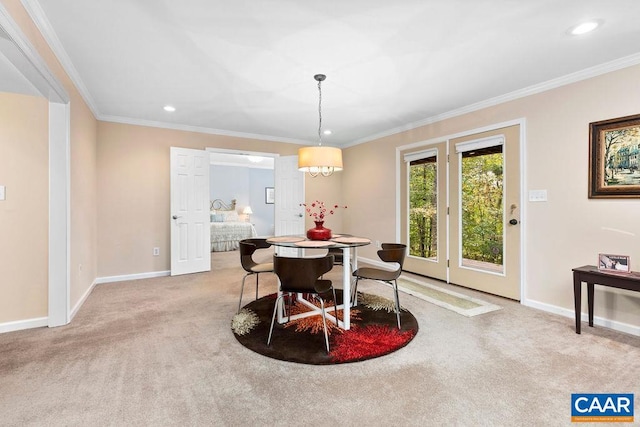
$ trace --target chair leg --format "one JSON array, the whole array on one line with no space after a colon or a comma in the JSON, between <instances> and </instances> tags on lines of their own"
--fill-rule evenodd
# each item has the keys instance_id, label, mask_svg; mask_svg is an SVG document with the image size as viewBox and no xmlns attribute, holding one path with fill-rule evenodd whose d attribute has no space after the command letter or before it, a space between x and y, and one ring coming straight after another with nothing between
<instances>
[{"instance_id":1,"label":"chair leg","mask_svg":"<svg viewBox=\"0 0 640 427\"><path fill-rule=\"evenodd\" d=\"M322 315L324 330L325 341L327 353L331 352L330 351L329 346L328 334L327 330L326 317L324 301L321 297L317 296L315 297L320 300L321 306Z\"/></svg>"},{"instance_id":2,"label":"chair leg","mask_svg":"<svg viewBox=\"0 0 640 427\"><path fill-rule=\"evenodd\" d=\"M397 319L398 329L401 329L400 312L400 307L398 289L397 282L398 281L394 280L393 288L394 288L395 299L396 313Z\"/></svg>"},{"instance_id":3,"label":"chair leg","mask_svg":"<svg viewBox=\"0 0 640 427\"><path fill-rule=\"evenodd\" d=\"M337 301L335 288L332 287L333 296L334 306L334 315L336 322L335 321L337 327L338 325L338 303ZM344 295L343 297L343 304L344 302Z\"/></svg>"},{"instance_id":4,"label":"chair leg","mask_svg":"<svg viewBox=\"0 0 640 427\"><path fill-rule=\"evenodd\" d=\"M279 302L283 297L284 293L283 294L278 296L275 302L270 329L267 342L267 346L269 346L271 341L274 324Z\"/></svg>"},{"instance_id":5,"label":"chair leg","mask_svg":"<svg viewBox=\"0 0 640 427\"><path fill-rule=\"evenodd\" d=\"M256 294L255 299L258 300L258 295L259 279L259 273L256 273Z\"/></svg>"},{"instance_id":6,"label":"chair leg","mask_svg":"<svg viewBox=\"0 0 640 427\"><path fill-rule=\"evenodd\" d=\"M351 307L357 306L357 288L359 277L356 277L356 280L352 291L351 298Z\"/></svg>"},{"instance_id":7,"label":"chair leg","mask_svg":"<svg viewBox=\"0 0 640 427\"><path fill-rule=\"evenodd\" d=\"M246 274L243 279L242 282L241 291L238 308L238 314L240 311L242 306L241 306L243 294L244 287L245 285L245 281L248 276L252 274Z\"/></svg>"}]
</instances>

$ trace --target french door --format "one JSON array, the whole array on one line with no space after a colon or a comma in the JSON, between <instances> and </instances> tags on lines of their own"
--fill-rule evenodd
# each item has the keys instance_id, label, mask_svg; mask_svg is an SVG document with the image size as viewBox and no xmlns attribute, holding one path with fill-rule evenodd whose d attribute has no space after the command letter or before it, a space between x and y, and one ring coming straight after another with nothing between
<instances>
[{"instance_id":1,"label":"french door","mask_svg":"<svg viewBox=\"0 0 640 427\"><path fill-rule=\"evenodd\" d=\"M453 138L403 152L401 211L403 218L401 230L409 249L405 265L407 271L509 298L519 300L521 287L520 174L520 125L515 125Z\"/></svg>"}]
</instances>

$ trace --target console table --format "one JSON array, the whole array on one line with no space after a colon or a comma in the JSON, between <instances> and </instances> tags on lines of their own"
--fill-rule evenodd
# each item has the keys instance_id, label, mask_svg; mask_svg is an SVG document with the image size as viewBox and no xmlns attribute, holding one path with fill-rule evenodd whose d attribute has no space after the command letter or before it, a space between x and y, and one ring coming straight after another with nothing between
<instances>
[{"instance_id":1,"label":"console table","mask_svg":"<svg viewBox=\"0 0 640 427\"><path fill-rule=\"evenodd\" d=\"M588 314L589 326L593 327L594 303L594 286L595 284L640 292L640 275L637 273L612 273L601 271L595 266L589 265L573 269L575 314L576 330L577 335L581 333L581 286L583 281L587 284Z\"/></svg>"}]
</instances>

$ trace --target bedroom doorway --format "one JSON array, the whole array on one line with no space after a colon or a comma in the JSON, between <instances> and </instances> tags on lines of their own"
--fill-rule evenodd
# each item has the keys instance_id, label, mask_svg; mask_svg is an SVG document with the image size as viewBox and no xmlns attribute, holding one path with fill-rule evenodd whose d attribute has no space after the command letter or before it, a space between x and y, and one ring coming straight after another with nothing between
<instances>
[{"instance_id":1,"label":"bedroom doorway","mask_svg":"<svg viewBox=\"0 0 640 427\"><path fill-rule=\"evenodd\" d=\"M235 199L236 210L241 220L252 223L258 236L274 235L275 223L274 201L272 197L275 186L275 154L208 148L210 159L210 200L221 200L228 205Z\"/></svg>"}]
</instances>

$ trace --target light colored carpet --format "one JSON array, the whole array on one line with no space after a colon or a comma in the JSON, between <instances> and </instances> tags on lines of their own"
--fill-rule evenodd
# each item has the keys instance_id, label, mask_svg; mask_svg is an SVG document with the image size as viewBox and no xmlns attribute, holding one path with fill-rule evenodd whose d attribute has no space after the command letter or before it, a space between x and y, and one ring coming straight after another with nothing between
<instances>
[{"instance_id":1,"label":"light colored carpet","mask_svg":"<svg viewBox=\"0 0 640 427\"><path fill-rule=\"evenodd\" d=\"M470 317L502 309L498 305L490 303L484 300L459 293L428 282L427 279L420 279L409 277L402 275L398 280L398 289L406 293L439 306L455 312L464 316Z\"/></svg>"},{"instance_id":2,"label":"light colored carpet","mask_svg":"<svg viewBox=\"0 0 640 427\"><path fill-rule=\"evenodd\" d=\"M406 347L387 356L353 364L318 366L289 363L262 356L238 344L229 326L236 309L243 272L237 252L212 255L213 271L206 273L98 285L70 325L0 334L0 426L257 426L330 426L570 426L571 392L610 392L635 393L637 409L640 395L640 338L597 327L584 326L582 335L575 334L573 320L521 306L515 302L483 294L479 297L504 308L481 316L465 317L402 293L400 302L417 317L421 330ZM358 286L364 292L390 296L390 288L366 281ZM260 295L276 291L276 280L269 274L261 279ZM341 271L339 267L327 276L339 283ZM464 295L480 296L473 291L455 289ZM572 286L571 277L556 286ZM253 291L247 279L247 303Z\"/></svg>"}]
</instances>

